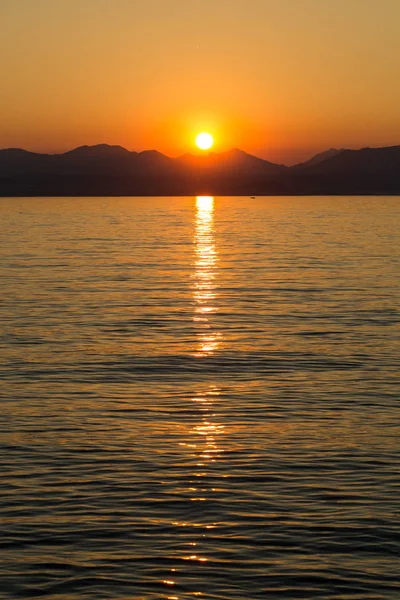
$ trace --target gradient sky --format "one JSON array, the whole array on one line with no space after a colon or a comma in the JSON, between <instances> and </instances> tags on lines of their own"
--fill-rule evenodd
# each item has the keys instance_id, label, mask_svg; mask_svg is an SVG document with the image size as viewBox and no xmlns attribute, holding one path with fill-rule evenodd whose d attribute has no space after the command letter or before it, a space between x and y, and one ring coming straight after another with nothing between
<instances>
[{"instance_id":1,"label":"gradient sky","mask_svg":"<svg viewBox=\"0 0 400 600\"><path fill-rule=\"evenodd\" d=\"M60 152L82 144L111 143L135 150L156 148L172 157L193 150L194 135L201 130L209 130L216 138L215 151L236 147L277 162L293 163L329 147L354 147L400 144L400 0L0 0L0 147L23 147L32 151Z\"/></svg>"}]
</instances>

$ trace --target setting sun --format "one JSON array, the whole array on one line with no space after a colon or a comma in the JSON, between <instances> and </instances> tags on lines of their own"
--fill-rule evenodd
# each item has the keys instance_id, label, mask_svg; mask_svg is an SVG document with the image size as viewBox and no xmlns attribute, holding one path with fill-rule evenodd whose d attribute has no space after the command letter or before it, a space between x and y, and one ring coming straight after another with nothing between
<instances>
[{"instance_id":1,"label":"setting sun","mask_svg":"<svg viewBox=\"0 0 400 600\"><path fill-rule=\"evenodd\" d=\"M209 133L207 132L203 132L199 134L198 134L196 138L196 144L200 149L205 150L211 148L214 142L213 136Z\"/></svg>"}]
</instances>

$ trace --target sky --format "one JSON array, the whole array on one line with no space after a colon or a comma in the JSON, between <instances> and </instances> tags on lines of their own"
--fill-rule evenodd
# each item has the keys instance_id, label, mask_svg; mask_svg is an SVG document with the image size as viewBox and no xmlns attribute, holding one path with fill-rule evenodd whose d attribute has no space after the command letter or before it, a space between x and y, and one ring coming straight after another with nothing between
<instances>
[{"instance_id":1,"label":"sky","mask_svg":"<svg viewBox=\"0 0 400 600\"><path fill-rule=\"evenodd\" d=\"M214 134L216 153L235 146L274 162L292 164L330 147L351 148L400 144L400 0L0 0L0 148L19 147L38 152L63 152L79 145L100 143L119 144L130 150L158 149L171 157L193 151L195 135L204 130Z\"/></svg>"}]
</instances>

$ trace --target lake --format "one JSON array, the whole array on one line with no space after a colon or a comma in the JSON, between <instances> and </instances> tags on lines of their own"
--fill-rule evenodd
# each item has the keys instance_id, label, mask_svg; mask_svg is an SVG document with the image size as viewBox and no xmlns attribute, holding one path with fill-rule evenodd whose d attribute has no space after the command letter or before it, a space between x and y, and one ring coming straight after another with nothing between
<instances>
[{"instance_id":1,"label":"lake","mask_svg":"<svg viewBox=\"0 0 400 600\"><path fill-rule=\"evenodd\" d=\"M0 198L1 355L0 598L167 600L305 599L365 600L398 599L400 427L399 414L400 382L400 197L189 197L181 198Z\"/></svg>"}]
</instances>

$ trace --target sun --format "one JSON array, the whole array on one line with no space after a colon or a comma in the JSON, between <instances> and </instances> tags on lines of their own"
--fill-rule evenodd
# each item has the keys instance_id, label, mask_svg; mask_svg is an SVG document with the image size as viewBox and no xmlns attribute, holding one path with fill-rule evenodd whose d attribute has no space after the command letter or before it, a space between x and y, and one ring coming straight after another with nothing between
<instances>
[{"instance_id":1,"label":"sun","mask_svg":"<svg viewBox=\"0 0 400 600\"><path fill-rule=\"evenodd\" d=\"M214 142L213 136L210 133L206 132L202 132L197 135L196 140L196 145L202 150L207 150L213 146Z\"/></svg>"}]
</instances>

